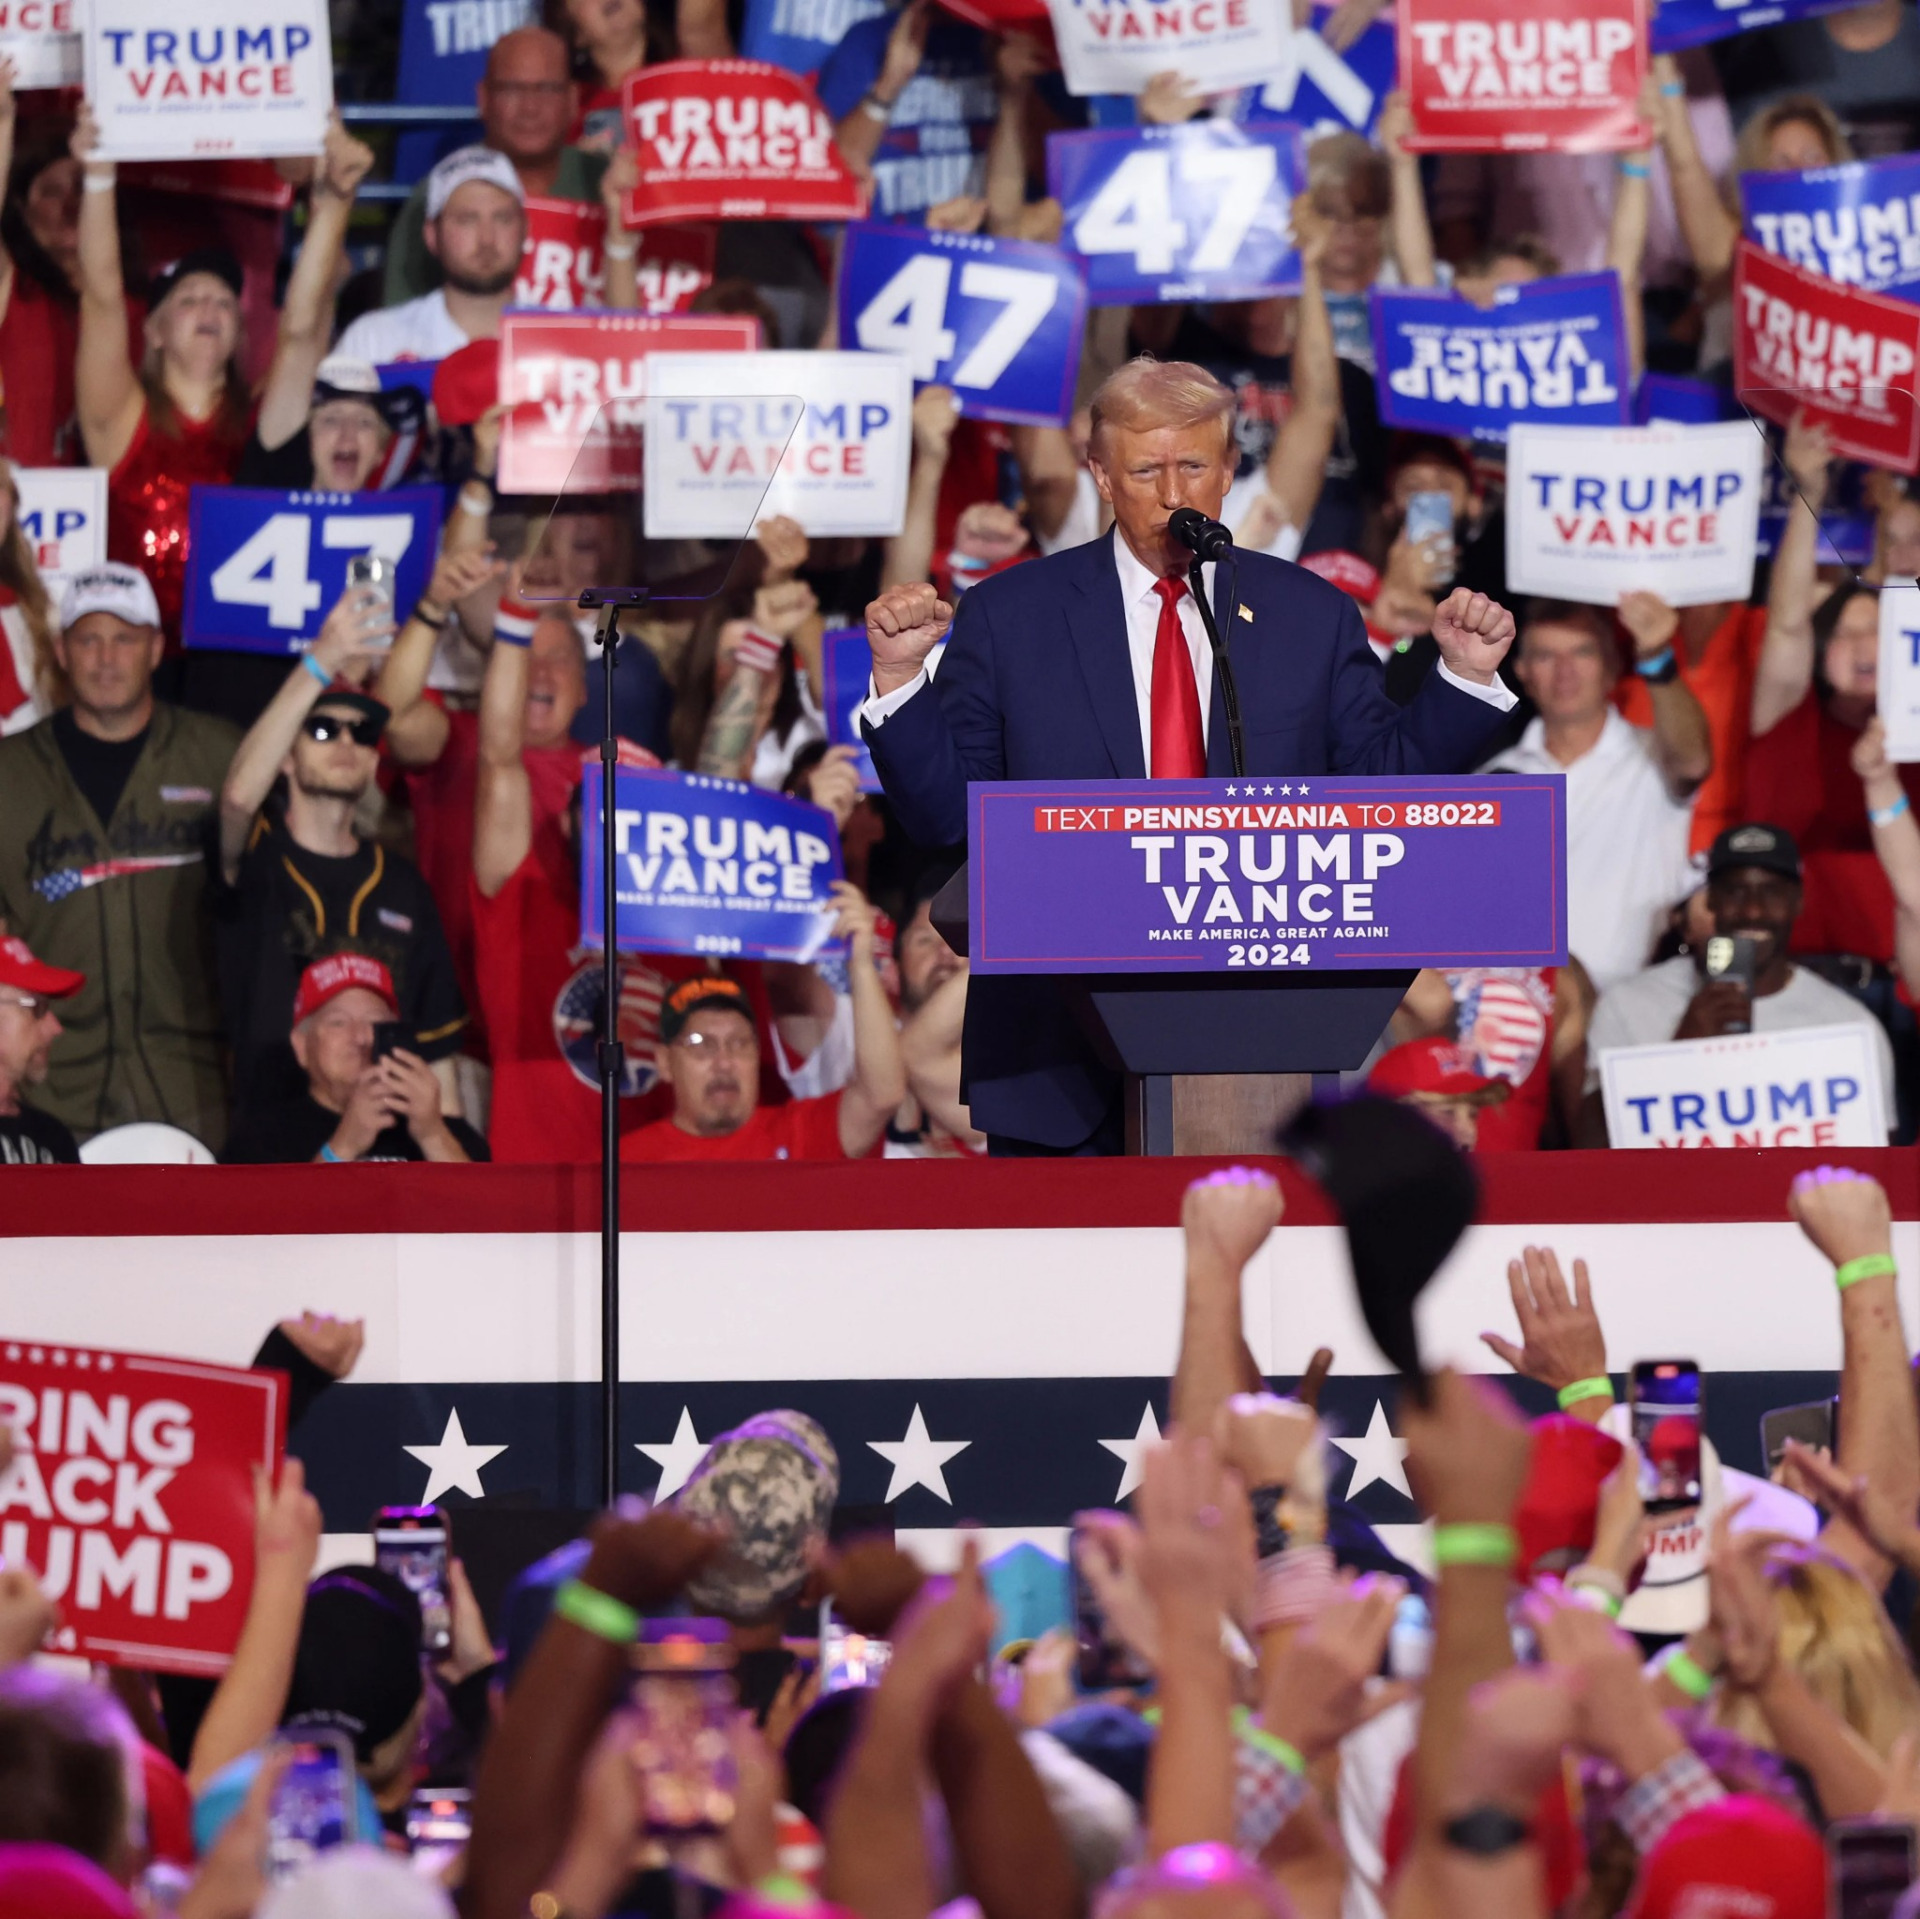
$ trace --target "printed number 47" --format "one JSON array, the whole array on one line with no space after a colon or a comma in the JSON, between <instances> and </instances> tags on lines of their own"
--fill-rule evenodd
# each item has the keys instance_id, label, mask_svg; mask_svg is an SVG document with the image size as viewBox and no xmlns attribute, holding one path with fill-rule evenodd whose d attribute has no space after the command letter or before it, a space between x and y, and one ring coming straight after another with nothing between
<instances>
[{"instance_id":1,"label":"printed number 47","mask_svg":"<svg viewBox=\"0 0 1920 1919\"><path fill-rule=\"evenodd\" d=\"M322 587L308 572L313 521L304 514L280 513L271 516L209 577L212 596L223 604L263 608L269 625L295 633L307 625L307 616L321 607ZM415 524L411 514L329 515L321 520L321 541L324 548L370 551L397 565L411 543Z\"/></svg>"},{"instance_id":2,"label":"printed number 47","mask_svg":"<svg viewBox=\"0 0 1920 1919\"><path fill-rule=\"evenodd\" d=\"M867 303L855 322L856 337L864 350L901 352L909 359L914 380L932 382L957 350L957 333L945 324L953 261L940 253L925 253L910 258ZM980 389L992 388L1026 345L1057 300L1058 284L1051 274L978 260L962 264L959 285L961 296L998 302L1002 309L947 378L949 384Z\"/></svg>"},{"instance_id":3,"label":"printed number 47","mask_svg":"<svg viewBox=\"0 0 1920 1919\"><path fill-rule=\"evenodd\" d=\"M1162 148L1146 148L1129 153L1097 192L1072 228L1071 246L1083 255L1131 254L1137 273L1152 275L1171 273L1188 242L1188 226L1174 214L1173 154ZM1213 217L1182 268L1189 273L1219 272L1231 268L1277 177L1277 157L1271 145L1253 144L1244 147L1184 149L1179 153L1181 186L1188 190L1217 184L1220 189Z\"/></svg>"}]
</instances>

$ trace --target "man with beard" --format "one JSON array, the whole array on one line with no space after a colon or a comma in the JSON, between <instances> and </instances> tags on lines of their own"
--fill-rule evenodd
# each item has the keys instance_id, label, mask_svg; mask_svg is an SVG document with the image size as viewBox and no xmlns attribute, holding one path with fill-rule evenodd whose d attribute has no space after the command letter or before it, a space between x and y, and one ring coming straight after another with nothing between
<instances>
[{"instance_id":1,"label":"man with beard","mask_svg":"<svg viewBox=\"0 0 1920 1919\"><path fill-rule=\"evenodd\" d=\"M374 779L387 708L360 690L393 628L382 597L362 587L343 596L262 717L242 740L221 790L217 951L234 1064L236 1110L243 1115L297 1097L307 1084L291 1045L292 1013L300 980L314 960L345 951L378 960L392 980L401 1045L429 1064L440 1084L442 1113L460 1112L452 1067L467 1021L451 955L429 888L414 864L355 834L355 812Z\"/></svg>"},{"instance_id":2,"label":"man with beard","mask_svg":"<svg viewBox=\"0 0 1920 1919\"><path fill-rule=\"evenodd\" d=\"M491 147L462 147L439 162L428 176L424 232L428 249L440 265L444 284L419 298L364 314L344 331L335 347L338 357L381 365L405 361L438 361L477 339L496 339L521 261L526 229L525 190L511 160Z\"/></svg>"}]
</instances>

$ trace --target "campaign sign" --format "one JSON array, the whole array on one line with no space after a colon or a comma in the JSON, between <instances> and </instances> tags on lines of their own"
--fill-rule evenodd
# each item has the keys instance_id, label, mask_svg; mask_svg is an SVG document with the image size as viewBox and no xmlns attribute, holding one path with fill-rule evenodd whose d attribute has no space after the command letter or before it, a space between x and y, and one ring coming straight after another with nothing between
<instances>
[{"instance_id":1,"label":"campaign sign","mask_svg":"<svg viewBox=\"0 0 1920 1919\"><path fill-rule=\"evenodd\" d=\"M1661 0L1653 15L1650 30L1650 50L1656 54L1672 52L1765 27L1836 11L1853 0L1748 0Z\"/></svg>"},{"instance_id":2,"label":"campaign sign","mask_svg":"<svg viewBox=\"0 0 1920 1919\"><path fill-rule=\"evenodd\" d=\"M526 230L521 271L512 291L513 306L565 311L600 304L603 298L606 213L602 203L532 197L526 201Z\"/></svg>"},{"instance_id":3,"label":"campaign sign","mask_svg":"<svg viewBox=\"0 0 1920 1919\"><path fill-rule=\"evenodd\" d=\"M1343 52L1336 52L1321 35L1334 9L1316 4L1310 11L1308 25L1294 29L1288 72L1252 93L1243 110L1246 121L1282 120L1310 129L1346 128L1372 135L1386 98L1396 85L1397 61L1394 27L1385 20L1373 20Z\"/></svg>"},{"instance_id":4,"label":"campaign sign","mask_svg":"<svg viewBox=\"0 0 1920 1919\"><path fill-rule=\"evenodd\" d=\"M1268 0L1047 0L1067 91L1073 95L1140 95L1154 74L1171 68L1198 92L1219 92L1277 77L1290 66L1291 14Z\"/></svg>"},{"instance_id":5,"label":"campaign sign","mask_svg":"<svg viewBox=\"0 0 1920 1919\"><path fill-rule=\"evenodd\" d=\"M1087 302L1086 282L1075 258L1052 246L904 226L855 224L844 235L837 303L840 346L904 354L917 384L937 383L951 388L963 414L1031 424L1065 424L1072 410Z\"/></svg>"},{"instance_id":6,"label":"campaign sign","mask_svg":"<svg viewBox=\"0 0 1920 1919\"><path fill-rule=\"evenodd\" d=\"M285 1444L287 1381L280 1373L10 1339L0 1345L0 1424L13 1430L16 1457L0 1479L0 1562L31 1568L62 1619L47 1649L110 1665L214 1676L225 1670L244 1619L253 1581L255 1467L275 1472Z\"/></svg>"},{"instance_id":7,"label":"campaign sign","mask_svg":"<svg viewBox=\"0 0 1920 1919\"><path fill-rule=\"evenodd\" d=\"M330 29L327 0L181 0L157 10L153 0L88 0L84 15L85 89L101 128L97 157L108 160L300 156L320 153L333 101Z\"/></svg>"},{"instance_id":8,"label":"campaign sign","mask_svg":"<svg viewBox=\"0 0 1920 1919\"><path fill-rule=\"evenodd\" d=\"M1920 153L1804 171L1748 172L1740 178L1745 234L1769 253L1834 281L1920 303Z\"/></svg>"},{"instance_id":9,"label":"campaign sign","mask_svg":"<svg viewBox=\"0 0 1920 1919\"><path fill-rule=\"evenodd\" d=\"M1499 290L1493 307L1481 310L1454 293L1374 287L1370 295L1381 417L1390 426L1498 441L1519 423L1608 426L1626 424L1632 386L1617 275L1605 272L1539 281Z\"/></svg>"},{"instance_id":10,"label":"campaign sign","mask_svg":"<svg viewBox=\"0 0 1920 1919\"><path fill-rule=\"evenodd\" d=\"M1566 958L1564 779L1560 778L1255 778L1223 781L977 782L969 786L971 965L977 973L1052 973L1558 965Z\"/></svg>"},{"instance_id":11,"label":"campaign sign","mask_svg":"<svg viewBox=\"0 0 1920 1919\"><path fill-rule=\"evenodd\" d=\"M1506 571L1510 588L1612 607L1628 592L1649 590L1674 607L1747 600L1751 591L1764 450L1759 433L1746 421L1697 426L1659 425L1605 429L1518 425L1510 433L1507 452Z\"/></svg>"},{"instance_id":12,"label":"campaign sign","mask_svg":"<svg viewBox=\"0 0 1920 1919\"><path fill-rule=\"evenodd\" d=\"M1215 119L1181 124L1048 135L1048 189L1063 205L1063 244L1084 258L1091 302L1104 305L1241 299L1299 290L1299 270L1290 227L1291 202L1306 182L1299 128L1278 123L1238 126Z\"/></svg>"},{"instance_id":13,"label":"campaign sign","mask_svg":"<svg viewBox=\"0 0 1920 1919\"><path fill-rule=\"evenodd\" d=\"M1689 377L1650 373L1643 375L1635 391L1633 417L1635 425L1645 425L1657 420L1684 424L1703 424L1746 417L1727 390L1713 383Z\"/></svg>"},{"instance_id":14,"label":"campaign sign","mask_svg":"<svg viewBox=\"0 0 1920 1919\"><path fill-rule=\"evenodd\" d=\"M397 75L398 98L406 103L472 106L493 44L507 32L538 22L537 0L405 0Z\"/></svg>"},{"instance_id":15,"label":"campaign sign","mask_svg":"<svg viewBox=\"0 0 1920 1919\"><path fill-rule=\"evenodd\" d=\"M852 746L862 792L877 793L884 789L854 715L867 698L872 668L871 651L864 626L825 630L822 639L822 683L829 744Z\"/></svg>"},{"instance_id":16,"label":"campaign sign","mask_svg":"<svg viewBox=\"0 0 1920 1919\"><path fill-rule=\"evenodd\" d=\"M720 219L836 221L862 217L867 192L843 161L833 140L833 125L809 84L780 67L753 60L682 61L637 69L624 82L622 101L627 137L638 162L638 182L626 199L625 218L630 229L668 221Z\"/></svg>"},{"instance_id":17,"label":"campaign sign","mask_svg":"<svg viewBox=\"0 0 1920 1919\"><path fill-rule=\"evenodd\" d=\"M510 409L503 422L498 483L503 495L629 491L641 483L640 441L649 355L663 351L749 355L759 344L758 321L746 315L650 316L602 311L564 313L507 311L500 332L500 398ZM716 391L734 391L730 375Z\"/></svg>"},{"instance_id":18,"label":"campaign sign","mask_svg":"<svg viewBox=\"0 0 1920 1919\"><path fill-rule=\"evenodd\" d=\"M1416 152L1607 151L1644 147L1653 135L1637 104L1647 71L1646 0L1400 0L1397 18L1401 84L1409 97L1414 122L1407 148Z\"/></svg>"},{"instance_id":19,"label":"campaign sign","mask_svg":"<svg viewBox=\"0 0 1920 1919\"><path fill-rule=\"evenodd\" d=\"M443 497L438 486L350 494L195 486L190 496L189 541L183 633L186 646L287 655L301 653L315 639L328 612L345 592L348 562L367 553L378 554L396 567L394 604L403 616L425 592L438 549Z\"/></svg>"},{"instance_id":20,"label":"campaign sign","mask_svg":"<svg viewBox=\"0 0 1920 1919\"><path fill-rule=\"evenodd\" d=\"M887 353L795 351L726 356L689 353L658 354L649 364L644 437L644 533L648 539L685 537L739 539L761 518L781 515L795 519L810 536L894 534L903 522L911 443L912 380L905 356Z\"/></svg>"},{"instance_id":21,"label":"campaign sign","mask_svg":"<svg viewBox=\"0 0 1920 1919\"><path fill-rule=\"evenodd\" d=\"M671 770L618 767L615 773L616 940L620 950L807 962L842 947L832 937L837 913L829 889L843 875L839 839L831 814L808 803L732 780ZM603 869L598 857L580 861L582 940L603 946ZM601 767L590 764L585 773L582 817L594 848L602 846Z\"/></svg>"},{"instance_id":22,"label":"campaign sign","mask_svg":"<svg viewBox=\"0 0 1920 1919\"><path fill-rule=\"evenodd\" d=\"M887 12L887 0L748 0L739 49L748 60L772 63L808 77L817 72L852 27Z\"/></svg>"},{"instance_id":23,"label":"campaign sign","mask_svg":"<svg viewBox=\"0 0 1920 1919\"><path fill-rule=\"evenodd\" d=\"M1912 391L1920 355L1920 307L1846 287L1777 259L1743 239L1736 252L1734 292L1734 361L1736 397L1754 413L1784 426L1798 409L1827 427L1837 453L1911 474L1920 463L1920 418Z\"/></svg>"},{"instance_id":24,"label":"campaign sign","mask_svg":"<svg viewBox=\"0 0 1920 1919\"><path fill-rule=\"evenodd\" d=\"M1824 1026L1612 1049L1599 1056L1609 1140L1614 1148L1797 1147L1883 1147L1887 1142L1886 1096L1871 1035L1860 1026Z\"/></svg>"},{"instance_id":25,"label":"campaign sign","mask_svg":"<svg viewBox=\"0 0 1920 1919\"><path fill-rule=\"evenodd\" d=\"M100 468L14 468L11 472L20 497L15 517L33 552L36 568L56 606L67 576L101 562L106 557L107 473Z\"/></svg>"},{"instance_id":26,"label":"campaign sign","mask_svg":"<svg viewBox=\"0 0 1920 1919\"><path fill-rule=\"evenodd\" d=\"M1920 586L1889 584L1879 589L1880 646L1876 691L1877 708L1885 727L1888 756L1897 763L1920 762Z\"/></svg>"},{"instance_id":27,"label":"campaign sign","mask_svg":"<svg viewBox=\"0 0 1920 1919\"><path fill-rule=\"evenodd\" d=\"M0 0L0 56L12 64L14 88L18 91L61 88L81 84L83 73L83 51L77 11L79 0Z\"/></svg>"}]
</instances>

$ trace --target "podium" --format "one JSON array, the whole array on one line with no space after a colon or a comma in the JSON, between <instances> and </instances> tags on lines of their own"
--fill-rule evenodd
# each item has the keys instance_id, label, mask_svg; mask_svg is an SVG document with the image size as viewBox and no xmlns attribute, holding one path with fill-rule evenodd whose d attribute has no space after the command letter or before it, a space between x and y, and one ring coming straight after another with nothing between
<instances>
[{"instance_id":1,"label":"podium","mask_svg":"<svg viewBox=\"0 0 1920 1919\"><path fill-rule=\"evenodd\" d=\"M1129 1152L1174 1153L1183 1118L1204 1123L1208 1089L1250 1076L1291 1076L1294 1105L1308 1097L1311 1077L1361 1066L1420 968L1553 966L1565 963L1564 781L1559 777L1314 778L972 785L968 862L932 903L933 923L978 974L1052 973L1098 1056L1125 1076Z\"/></svg>"}]
</instances>

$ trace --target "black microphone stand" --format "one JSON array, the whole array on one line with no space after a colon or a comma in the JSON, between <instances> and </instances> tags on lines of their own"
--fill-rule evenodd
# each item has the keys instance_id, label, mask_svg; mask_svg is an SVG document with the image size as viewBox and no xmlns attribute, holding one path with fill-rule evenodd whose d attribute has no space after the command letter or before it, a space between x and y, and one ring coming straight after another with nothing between
<instances>
[{"instance_id":1,"label":"black microphone stand","mask_svg":"<svg viewBox=\"0 0 1920 1919\"><path fill-rule=\"evenodd\" d=\"M619 1100L625 1053L618 1035L619 965L616 932L616 849L614 784L618 750L615 722L616 667L621 613L648 604L645 587L617 589L586 589L576 602L582 610L603 614L595 637L603 656L605 699L600 754L602 769L602 815L601 830L603 949L602 1020L597 1055L602 1101L601 1180L602 1191L601 1264L601 1398L602 1420L601 1505L611 1507L619 1496L620 1270Z\"/></svg>"},{"instance_id":2,"label":"black microphone stand","mask_svg":"<svg viewBox=\"0 0 1920 1919\"><path fill-rule=\"evenodd\" d=\"M1192 593L1210 644L1228 730L1232 771L1238 778L1246 773L1240 709L1227 644L1223 641L1214 610L1210 609L1203 581L1196 578L1192 583ZM1229 546L1214 561L1216 572L1213 597L1217 605L1232 606L1237 592L1237 569L1226 555L1232 551ZM1229 576L1233 583L1223 595L1222 588ZM1196 575L1202 560L1196 555L1195 569Z\"/></svg>"}]
</instances>

